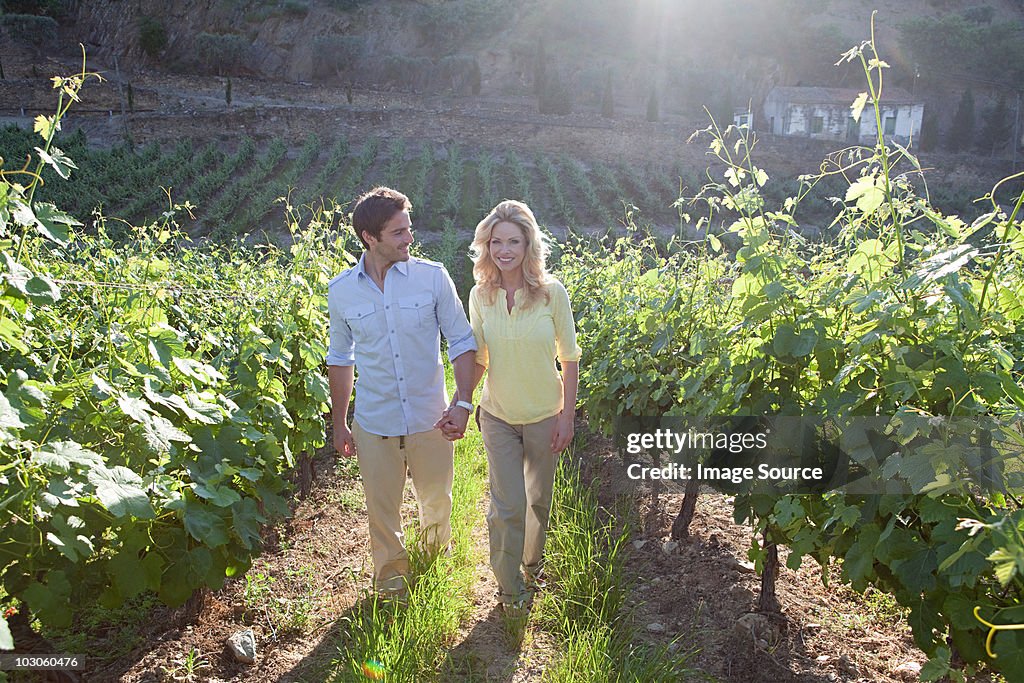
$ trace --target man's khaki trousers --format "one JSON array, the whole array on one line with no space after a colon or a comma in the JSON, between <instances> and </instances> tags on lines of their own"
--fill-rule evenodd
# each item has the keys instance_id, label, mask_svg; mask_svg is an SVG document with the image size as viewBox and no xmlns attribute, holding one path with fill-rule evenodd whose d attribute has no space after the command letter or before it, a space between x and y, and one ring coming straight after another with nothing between
<instances>
[{"instance_id":1,"label":"man's khaki trousers","mask_svg":"<svg viewBox=\"0 0 1024 683\"><path fill-rule=\"evenodd\" d=\"M400 437L382 437L365 431L357 422L352 427L366 500L370 541L374 567L374 583L377 591L385 593L400 593L405 592L409 566L402 528L401 509L407 472L411 474L414 490L419 506L422 542L427 553L435 553L447 548L451 538L451 523L454 444L446 440L438 429Z\"/></svg>"},{"instance_id":2,"label":"man's khaki trousers","mask_svg":"<svg viewBox=\"0 0 1024 683\"><path fill-rule=\"evenodd\" d=\"M524 567L529 577L537 577L540 573L550 512L554 477L558 456L551 451L551 443L556 415L533 424L512 425L480 409L480 427L488 458L490 489L490 506L487 518L490 542L490 562L499 586L499 602L510 603L525 599L528 595L520 566Z\"/></svg>"}]
</instances>

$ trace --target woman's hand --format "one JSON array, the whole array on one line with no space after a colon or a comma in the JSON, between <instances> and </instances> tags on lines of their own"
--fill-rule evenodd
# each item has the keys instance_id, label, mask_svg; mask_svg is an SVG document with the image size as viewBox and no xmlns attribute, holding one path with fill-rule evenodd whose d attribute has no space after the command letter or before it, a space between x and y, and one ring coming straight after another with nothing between
<instances>
[{"instance_id":1,"label":"woman's hand","mask_svg":"<svg viewBox=\"0 0 1024 683\"><path fill-rule=\"evenodd\" d=\"M552 437L551 448L552 452L557 454L563 451L571 442L574 435L574 424L575 410L562 410L557 417Z\"/></svg>"}]
</instances>

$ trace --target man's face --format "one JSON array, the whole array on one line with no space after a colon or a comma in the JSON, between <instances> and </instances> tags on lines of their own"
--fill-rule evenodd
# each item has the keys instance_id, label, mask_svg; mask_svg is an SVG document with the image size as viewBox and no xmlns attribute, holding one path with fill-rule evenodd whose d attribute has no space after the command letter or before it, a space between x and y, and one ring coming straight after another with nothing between
<instances>
[{"instance_id":1,"label":"man's face","mask_svg":"<svg viewBox=\"0 0 1024 683\"><path fill-rule=\"evenodd\" d=\"M383 227L379 240L364 232L364 237L367 241L369 250L376 258L381 259L387 264L409 260L409 247L414 240L411 228L411 220L408 211L404 210L394 214Z\"/></svg>"}]
</instances>

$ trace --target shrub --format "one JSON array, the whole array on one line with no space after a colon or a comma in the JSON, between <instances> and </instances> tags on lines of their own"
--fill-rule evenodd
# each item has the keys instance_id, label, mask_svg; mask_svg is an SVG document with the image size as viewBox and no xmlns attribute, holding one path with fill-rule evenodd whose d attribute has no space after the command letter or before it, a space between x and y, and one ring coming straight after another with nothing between
<instances>
[{"instance_id":1,"label":"shrub","mask_svg":"<svg viewBox=\"0 0 1024 683\"><path fill-rule=\"evenodd\" d=\"M194 43L195 49L195 55L201 69L215 69L217 73L236 72L244 67L246 53L250 44L246 38L237 34L217 34L202 32L196 36Z\"/></svg>"},{"instance_id":2,"label":"shrub","mask_svg":"<svg viewBox=\"0 0 1024 683\"><path fill-rule=\"evenodd\" d=\"M56 40L57 36L57 25L55 20L51 17L26 14L7 14L0 17L0 26L6 27L12 35L37 46Z\"/></svg>"},{"instance_id":3,"label":"shrub","mask_svg":"<svg viewBox=\"0 0 1024 683\"><path fill-rule=\"evenodd\" d=\"M139 44L142 50L150 57L157 57L166 47L168 42L166 29L163 24L158 19L151 17L145 16L141 18L139 26Z\"/></svg>"},{"instance_id":4,"label":"shrub","mask_svg":"<svg viewBox=\"0 0 1024 683\"><path fill-rule=\"evenodd\" d=\"M0 0L0 12L14 14L45 16L55 18L61 18L67 15L71 4L69 0Z\"/></svg>"}]
</instances>

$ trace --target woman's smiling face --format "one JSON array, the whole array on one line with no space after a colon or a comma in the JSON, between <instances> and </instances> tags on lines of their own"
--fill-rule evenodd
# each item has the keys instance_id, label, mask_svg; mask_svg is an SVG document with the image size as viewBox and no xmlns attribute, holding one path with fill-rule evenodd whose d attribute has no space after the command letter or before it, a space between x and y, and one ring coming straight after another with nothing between
<instances>
[{"instance_id":1,"label":"woman's smiling face","mask_svg":"<svg viewBox=\"0 0 1024 683\"><path fill-rule=\"evenodd\" d=\"M522 266L527 248L527 241L522 230L516 224L509 222L499 222L492 230L489 245L490 257L497 267L504 273L512 272L523 267Z\"/></svg>"}]
</instances>

